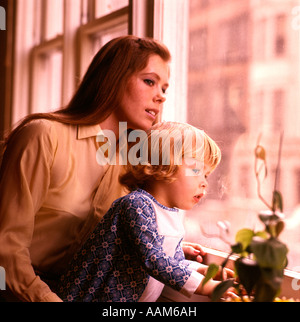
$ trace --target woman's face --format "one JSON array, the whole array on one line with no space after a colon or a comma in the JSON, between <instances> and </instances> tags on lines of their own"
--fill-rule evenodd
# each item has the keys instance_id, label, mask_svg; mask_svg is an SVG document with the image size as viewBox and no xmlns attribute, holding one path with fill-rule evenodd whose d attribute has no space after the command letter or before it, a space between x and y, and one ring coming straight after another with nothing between
<instances>
[{"instance_id":1,"label":"woman's face","mask_svg":"<svg viewBox=\"0 0 300 322\"><path fill-rule=\"evenodd\" d=\"M148 130L152 125L161 110L161 105L166 99L166 91L169 85L168 83L169 79L169 63L164 61L159 55L150 55L147 66L142 70L132 75L127 82L124 94L119 109L116 111L119 122L127 122L127 127L133 129Z\"/></svg>"}]
</instances>

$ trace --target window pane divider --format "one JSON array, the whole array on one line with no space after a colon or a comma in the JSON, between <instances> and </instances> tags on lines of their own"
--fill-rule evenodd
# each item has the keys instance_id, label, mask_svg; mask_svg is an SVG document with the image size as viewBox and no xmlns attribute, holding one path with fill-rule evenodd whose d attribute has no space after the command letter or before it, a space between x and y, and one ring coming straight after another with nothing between
<instances>
[{"instance_id":1,"label":"window pane divider","mask_svg":"<svg viewBox=\"0 0 300 322\"><path fill-rule=\"evenodd\" d=\"M90 46L91 46L89 38L92 34L100 33L101 32L123 24L128 24L129 11L129 7L127 6L122 8L107 15L96 19L80 27L77 35L78 39L77 43L78 49L77 47L77 52L79 56L77 60L77 67L76 65L77 70L76 75L79 76L78 80L81 78L86 70L86 64L83 62L89 62L89 58Z\"/></svg>"},{"instance_id":2,"label":"window pane divider","mask_svg":"<svg viewBox=\"0 0 300 322\"><path fill-rule=\"evenodd\" d=\"M95 19L80 27L80 33L83 35L88 35L98 31L105 30L103 29L109 28L115 25L123 23L128 21L128 18L129 10L127 6L116 11L102 17Z\"/></svg>"},{"instance_id":3,"label":"window pane divider","mask_svg":"<svg viewBox=\"0 0 300 322\"><path fill-rule=\"evenodd\" d=\"M32 55L39 55L46 54L50 51L58 49L62 49L63 45L63 39L64 39L63 35L58 35L58 36L49 40L45 41L34 47L33 47L32 51Z\"/></svg>"}]
</instances>

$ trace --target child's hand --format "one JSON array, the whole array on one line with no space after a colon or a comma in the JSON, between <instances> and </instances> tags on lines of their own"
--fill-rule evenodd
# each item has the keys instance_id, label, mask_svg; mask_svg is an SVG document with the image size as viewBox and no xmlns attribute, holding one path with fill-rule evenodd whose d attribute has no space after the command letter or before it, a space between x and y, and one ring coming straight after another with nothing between
<instances>
[{"instance_id":1,"label":"child's hand","mask_svg":"<svg viewBox=\"0 0 300 322\"><path fill-rule=\"evenodd\" d=\"M214 280L225 280L231 278L235 277L234 276L234 271L230 270L232 269L225 268L224 267L223 272L221 268L220 268L217 274L214 278ZM223 274L223 278L222 276Z\"/></svg>"},{"instance_id":2,"label":"child's hand","mask_svg":"<svg viewBox=\"0 0 300 322\"><path fill-rule=\"evenodd\" d=\"M202 295L210 297L212 297L212 294L216 286L221 283L220 281L210 280L203 286L202 285L202 281L199 286L195 292L195 294ZM225 291L222 297L223 298L229 299L230 298L235 299L233 298L238 298L238 296L234 287L231 287Z\"/></svg>"},{"instance_id":3,"label":"child's hand","mask_svg":"<svg viewBox=\"0 0 300 322\"><path fill-rule=\"evenodd\" d=\"M200 284L197 289L196 288L195 294L200 295L211 297L214 289L220 282L221 281L209 280L203 287L202 282Z\"/></svg>"},{"instance_id":4,"label":"child's hand","mask_svg":"<svg viewBox=\"0 0 300 322\"><path fill-rule=\"evenodd\" d=\"M197 272L203 275L206 275L208 267L208 266L203 264L199 264L199 267L197 268Z\"/></svg>"},{"instance_id":5,"label":"child's hand","mask_svg":"<svg viewBox=\"0 0 300 322\"><path fill-rule=\"evenodd\" d=\"M221 277L222 272L221 267L220 267L218 272L216 276L215 275L214 280L219 280L217 281L224 280L225 280L229 278L233 278L234 277L234 273L231 269L225 268L223 270L223 280ZM206 275L208 267L207 265L201 264L201 266L200 264L198 269L197 267L197 272L203 275Z\"/></svg>"},{"instance_id":6,"label":"child's hand","mask_svg":"<svg viewBox=\"0 0 300 322\"><path fill-rule=\"evenodd\" d=\"M206 254L206 253L199 244L187 242L183 242L182 244L182 248L185 255L186 259L191 260L193 260L201 263L203 260L202 256L205 256Z\"/></svg>"}]
</instances>

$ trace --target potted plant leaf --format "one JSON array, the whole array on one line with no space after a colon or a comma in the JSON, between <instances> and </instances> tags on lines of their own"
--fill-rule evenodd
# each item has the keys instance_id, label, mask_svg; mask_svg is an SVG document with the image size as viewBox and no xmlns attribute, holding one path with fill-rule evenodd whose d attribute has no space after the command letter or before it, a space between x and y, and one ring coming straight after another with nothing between
<instances>
[{"instance_id":1,"label":"potted plant leaf","mask_svg":"<svg viewBox=\"0 0 300 322\"><path fill-rule=\"evenodd\" d=\"M271 204L267 203L261 193L261 179L263 173L263 179L267 177L266 153L264 148L258 143L255 149L255 173L257 181L258 196L268 208L268 210L260 212L258 216L264 227L262 231L256 231L246 228L240 230L236 233L235 244L231 245L231 252L221 265L223 270L232 254L238 257L234 262L235 279L223 280L215 289L212 296L213 301L219 300L227 289L231 287L235 288L237 293L242 301L247 297L247 301L262 302L272 302L279 295L284 273L284 269L287 264L287 256L288 250L285 244L279 240L279 236L284 227L283 216L283 206L282 195L277 189L280 164L282 141L282 136L281 134L275 182ZM220 269L219 265L211 264L209 266L203 283L214 277Z\"/></svg>"}]
</instances>

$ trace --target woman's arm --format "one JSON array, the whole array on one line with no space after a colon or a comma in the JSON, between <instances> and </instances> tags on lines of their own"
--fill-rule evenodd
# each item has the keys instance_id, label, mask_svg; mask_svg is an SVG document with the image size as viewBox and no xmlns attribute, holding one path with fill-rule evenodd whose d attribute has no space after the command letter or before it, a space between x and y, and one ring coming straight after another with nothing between
<instances>
[{"instance_id":1,"label":"woman's arm","mask_svg":"<svg viewBox=\"0 0 300 322\"><path fill-rule=\"evenodd\" d=\"M41 120L32 122L22 129L20 133L16 136L7 148L3 158L0 175L0 265L4 267L6 271L6 281L9 288L13 294L23 301L58 301L60 300L40 278L35 273L31 263L29 250L31 243L35 221L35 214L41 206L47 193L50 180L50 171L53 160L55 147L54 145L55 137L49 122L44 122Z\"/></svg>"}]
</instances>

